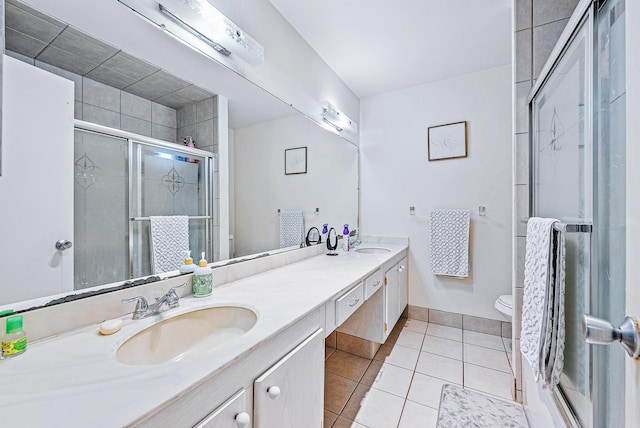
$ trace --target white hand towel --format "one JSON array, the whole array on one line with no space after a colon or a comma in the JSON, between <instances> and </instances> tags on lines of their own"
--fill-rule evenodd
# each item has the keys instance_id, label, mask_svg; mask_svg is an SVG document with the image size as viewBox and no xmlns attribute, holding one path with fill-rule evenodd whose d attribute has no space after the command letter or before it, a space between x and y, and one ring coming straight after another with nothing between
<instances>
[{"instance_id":1,"label":"white hand towel","mask_svg":"<svg viewBox=\"0 0 640 428\"><path fill-rule=\"evenodd\" d=\"M542 387L550 389L558 383L562 372L564 359L564 301L565 279L565 252L564 233L555 230L553 225L559 220L533 217L529 221L527 227L524 293L523 297L521 343L521 352L532 368L535 378L542 383Z\"/></svg>"},{"instance_id":2,"label":"white hand towel","mask_svg":"<svg viewBox=\"0 0 640 428\"><path fill-rule=\"evenodd\" d=\"M151 259L154 274L178 270L184 261L184 251L189 249L189 235L188 216L150 216L150 225Z\"/></svg>"},{"instance_id":3,"label":"white hand towel","mask_svg":"<svg viewBox=\"0 0 640 428\"><path fill-rule=\"evenodd\" d=\"M304 222L303 211L299 210L285 210L280 212L280 248L283 248L302 244L304 237Z\"/></svg>"},{"instance_id":4,"label":"white hand towel","mask_svg":"<svg viewBox=\"0 0 640 428\"><path fill-rule=\"evenodd\" d=\"M436 275L442 275L463 278L469 276L470 272L469 251L470 210L432 210L430 213L430 229L431 263L432 273Z\"/></svg>"}]
</instances>

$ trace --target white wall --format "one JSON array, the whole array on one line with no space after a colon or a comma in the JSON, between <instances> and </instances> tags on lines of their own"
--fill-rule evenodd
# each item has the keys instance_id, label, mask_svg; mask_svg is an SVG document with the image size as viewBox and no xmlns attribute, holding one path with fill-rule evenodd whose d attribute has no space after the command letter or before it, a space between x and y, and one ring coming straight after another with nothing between
<instances>
[{"instance_id":1,"label":"white wall","mask_svg":"<svg viewBox=\"0 0 640 428\"><path fill-rule=\"evenodd\" d=\"M279 217L276 210L303 210L305 214L305 229L316 226L320 231L323 223L327 223L341 234L343 224L348 223L351 230L357 224L358 198L358 186L357 147L332 133L323 130L310 120L300 114L235 130L235 155L235 228L234 232L236 255L244 255L279 248ZM307 174L284 175L284 164L285 148L307 147ZM320 209L319 215L314 214L315 207Z\"/></svg>"},{"instance_id":2,"label":"white wall","mask_svg":"<svg viewBox=\"0 0 640 428\"><path fill-rule=\"evenodd\" d=\"M361 100L361 229L367 235L408 236L410 240L409 269L409 304L458 313L496 319L503 319L492 306L499 294L511 294L512 227L511 180L511 65L491 69L379 95ZM436 277L430 272L428 215L430 210L439 208L470 209L472 214L471 237L472 276L463 280ZM429 162L427 151L427 127L467 120L468 158ZM478 217L478 206L486 206L486 216ZM409 206L416 206L416 216L409 216Z\"/></svg>"}]
</instances>

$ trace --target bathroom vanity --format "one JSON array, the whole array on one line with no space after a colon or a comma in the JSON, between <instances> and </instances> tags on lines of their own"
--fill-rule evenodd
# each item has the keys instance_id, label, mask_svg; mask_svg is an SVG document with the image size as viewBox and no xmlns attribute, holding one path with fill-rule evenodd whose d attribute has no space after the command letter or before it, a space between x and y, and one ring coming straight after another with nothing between
<instances>
[{"instance_id":1,"label":"bathroom vanity","mask_svg":"<svg viewBox=\"0 0 640 428\"><path fill-rule=\"evenodd\" d=\"M76 328L84 314L95 318L88 308L101 298L105 319L123 296L116 292L72 303L26 313L25 330L33 323L62 316L68 321L70 330L31 344L23 356L0 362L0 375L3 385L0 395L0 408L4 412L3 423L31 426L91 426L252 427L323 426L324 338L337 328L370 340L384 341L406 305L406 256L407 242L365 245L359 248L382 247L389 251L340 253L339 257L325 257L322 245L299 250L312 257L281 266L265 258L254 262L271 264L271 269L235 280L258 268L249 261L214 270L214 294L207 298L182 297L179 307L139 320L130 319L134 304L119 306L119 318L123 319L123 328L111 336L98 334L98 323ZM144 354L154 349L140 347L140 361L123 363L119 350L145 329L161 337L164 326L178 319L192 319L197 314L215 314L220 307L220 325L225 326L224 334L193 342L167 361L150 363ZM162 293L186 280L187 275L152 284ZM124 290L129 298L137 290Z\"/></svg>"}]
</instances>

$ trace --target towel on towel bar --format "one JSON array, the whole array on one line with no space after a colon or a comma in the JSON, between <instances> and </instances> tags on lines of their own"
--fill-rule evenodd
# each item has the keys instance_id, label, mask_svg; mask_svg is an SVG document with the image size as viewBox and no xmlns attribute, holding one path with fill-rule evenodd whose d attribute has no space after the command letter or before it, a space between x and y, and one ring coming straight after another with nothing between
<instances>
[{"instance_id":1,"label":"towel on towel bar","mask_svg":"<svg viewBox=\"0 0 640 428\"><path fill-rule=\"evenodd\" d=\"M284 210L280 212L280 248L283 248L302 244L304 237L304 222L303 211L299 210Z\"/></svg>"},{"instance_id":2,"label":"towel on towel bar","mask_svg":"<svg viewBox=\"0 0 640 428\"><path fill-rule=\"evenodd\" d=\"M532 368L535 379L541 383L543 388L551 389L559 382L564 362L565 321L564 312L565 277L565 246L564 233L556 230L553 225L559 220L532 217L527 225L524 290L522 312L521 352Z\"/></svg>"},{"instance_id":3,"label":"towel on towel bar","mask_svg":"<svg viewBox=\"0 0 640 428\"><path fill-rule=\"evenodd\" d=\"M153 268L153 273L157 274L174 270L178 270L184 261L184 251L189 249L189 233L188 216L150 216L151 263Z\"/></svg>"},{"instance_id":4,"label":"towel on towel bar","mask_svg":"<svg viewBox=\"0 0 640 428\"><path fill-rule=\"evenodd\" d=\"M469 250L470 210L432 210L430 213L430 229L431 263L432 273L436 275L442 275L463 278L470 275Z\"/></svg>"}]
</instances>

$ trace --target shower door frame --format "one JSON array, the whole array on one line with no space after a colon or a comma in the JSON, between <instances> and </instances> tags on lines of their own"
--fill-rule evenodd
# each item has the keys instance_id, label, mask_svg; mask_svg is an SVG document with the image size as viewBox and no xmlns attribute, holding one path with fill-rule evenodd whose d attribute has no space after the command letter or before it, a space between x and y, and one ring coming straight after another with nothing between
<instances>
[{"instance_id":1,"label":"shower door frame","mask_svg":"<svg viewBox=\"0 0 640 428\"><path fill-rule=\"evenodd\" d=\"M134 253L133 222L140 220L130 211L133 204L130 187L132 182L133 160L132 154L134 143L141 145L176 151L189 155L193 155L205 158L204 168L205 180L205 215L195 217L206 220L205 232L207 244L206 251L213 256L215 247L214 224L214 208L213 203L215 199L214 191L215 153L180 145L101 125L76 119L74 123L74 129L82 131L126 140L127 144L126 162L127 168L127 178L128 182L125 199L128 225L128 245L126 249L129 262L129 279L134 279Z\"/></svg>"},{"instance_id":2,"label":"shower door frame","mask_svg":"<svg viewBox=\"0 0 640 428\"><path fill-rule=\"evenodd\" d=\"M599 9L607 1L591 0L581 0L558 40L527 99L529 123L529 217L534 216L536 212L535 199L535 157L533 153L534 143L534 100L551 76L583 23L587 31L585 38L586 47L585 70L587 79L585 101L590 106L585 111L585 138L591 145L591 225L599 225L597 184L598 182L598 145L594 142L598 131L594 113L597 69L598 65L594 60L597 47L597 26L596 15ZM594 428L594 423L603 417L603 407L597 404L606 399L601 383L603 379L595 374L598 369L603 367L605 357L591 346L588 349L589 364L587 397L589 417L588 425L582 428ZM593 313L599 306L597 287L598 281L598 246L596 233L589 233L590 237L589 288L587 313ZM581 426L568 400L557 385L552 389L552 397L565 422L570 426L577 428Z\"/></svg>"}]
</instances>

